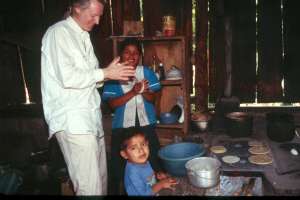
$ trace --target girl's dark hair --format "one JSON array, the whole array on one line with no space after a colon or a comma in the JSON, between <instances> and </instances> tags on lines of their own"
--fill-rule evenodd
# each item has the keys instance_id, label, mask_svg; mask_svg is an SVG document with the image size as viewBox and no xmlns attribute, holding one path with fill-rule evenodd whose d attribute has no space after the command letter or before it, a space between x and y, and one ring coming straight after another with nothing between
<instances>
[{"instance_id":1,"label":"girl's dark hair","mask_svg":"<svg viewBox=\"0 0 300 200\"><path fill-rule=\"evenodd\" d=\"M120 150L125 150L127 147L127 142L133 137L139 135L141 135L145 137L145 140L147 140L146 136L145 135L139 128L133 127L128 127L130 128L125 128L123 133L121 135L122 139L121 140Z\"/></svg>"},{"instance_id":2,"label":"girl's dark hair","mask_svg":"<svg viewBox=\"0 0 300 200\"><path fill-rule=\"evenodd\" d=\"M140 54L142 53L142 48L140 42L135 38L127 38L121 42L119 46L119 55L121 55L125 48L130 45L136 46Z\"/></svg>"}]
</instances>

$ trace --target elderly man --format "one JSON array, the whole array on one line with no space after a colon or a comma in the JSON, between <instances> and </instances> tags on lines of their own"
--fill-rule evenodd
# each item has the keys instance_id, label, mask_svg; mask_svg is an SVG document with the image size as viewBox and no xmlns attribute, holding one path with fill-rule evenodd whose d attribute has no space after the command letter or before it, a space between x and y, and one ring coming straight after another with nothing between
<instances>
[{"instance_id":1,"label":"elderly man","mask_svg":"<svg viewBox=\"0 0 300 200\"><path fill-rule=\"evenodd\" d=\"M102 117L100 108L101 100L97 87L102 84L104 80L127 80L135 74L134 68L126 63L120 63L119 58L115 58L106 68L100 69L93 48L88 31L91 31L94 26L99 23L105 4L105 0L72 0L70 8L70 16L63 20L49 27L42 40L41 71L41 86L43 106L45 118L49 127L49 138L55 135L63 153L73 185L76 195L107 195L107 173L106 156L104 136L102 125Z\"/></svg>"}]
</instances>

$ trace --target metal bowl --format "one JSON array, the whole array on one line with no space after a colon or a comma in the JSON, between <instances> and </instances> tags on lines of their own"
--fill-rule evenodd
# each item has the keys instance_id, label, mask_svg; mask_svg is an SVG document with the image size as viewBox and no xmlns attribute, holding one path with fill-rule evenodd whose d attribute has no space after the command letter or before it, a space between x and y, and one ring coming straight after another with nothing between
<instances>
[{"instance_id":1,"label":"metal bowl","mask_svg":"<svg viewBox=\"0 0 300 200\"><path fill-rule=\"evenodd\" d=\"M192 120L196 127L202 131L205 131L207 129L209 121L208 123L208 121L204 121L198 120L200 121L194 120Z\"/></svg>"},{"instance_id":2,"label":"metal bowl","mask_svg":"<svg viewBox=\"0 0 300 200\"><path fill-rule=\"evenodd\" d=\"M198 157L200 158L195 158L188 161L185 165L186 171L187 169L188 178L191 184L197 187L204 188L209 188L215 186L220 180L220 174L221 162L218 160L214 158L208 157Z\"/></svg>"},{"instance_id":3,"label":"metal bowl","mask_svg":"<svg viewBox=\"0 0 300 200\"><path fill-rule=\"evenodd\" d=\"M228 118L234 120L240 121L248 117L248 114L244 112L232 112L230 113L229 113L225 116Z\"/></svg>"}]
</instances>

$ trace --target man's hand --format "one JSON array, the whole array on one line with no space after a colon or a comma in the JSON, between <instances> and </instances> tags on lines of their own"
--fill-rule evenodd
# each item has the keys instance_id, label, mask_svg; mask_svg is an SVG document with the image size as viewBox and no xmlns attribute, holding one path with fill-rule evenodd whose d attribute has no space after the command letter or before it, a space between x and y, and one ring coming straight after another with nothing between
<instances>
[{"instance_id":1,"label":"man's hand","mask_svg":"<svg viewBox=\"0 0 300 200\"><path fill-rule=\"evenodd\" d=\"M133 66L129 66L127 62L122 63L118 62L120 61L120 57L116 57L106 68L103 69L104 77L104 79L117 80L121 80L126 81L130 79L128 78L135 76L135 70Z\"/></svg>"}]
</instances>

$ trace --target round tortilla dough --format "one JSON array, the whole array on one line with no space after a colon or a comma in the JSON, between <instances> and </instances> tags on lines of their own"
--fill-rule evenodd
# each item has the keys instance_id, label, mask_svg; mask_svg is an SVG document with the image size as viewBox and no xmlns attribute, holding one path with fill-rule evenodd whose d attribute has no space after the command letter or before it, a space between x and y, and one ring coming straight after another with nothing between
<instances>
[{"instance_id":1,"label":"round tortilla dough","mask_svg":"<svg viewBox=\"0 0 300 200\"><path fill-rule=\"evenodd\" d=\"M255 140L250 140L249 142L248 140L248 145L252 147L255 146L264 146L263 142Z\"/></svg>"},{"instance_id":2,"label":"round tortilla dough","mask_svg":"<svg viewBox=\"0 0 300 200\"><path fill-rule=\"evenodd\" d=\"M250 148L249 147L249 152L253 154L267 154L269 152L269 148L265 146L254 146Z\"/></svg>"},{"instance_id":3,"label":"round tortilla dough","mask_svg":"<svg viewBox=\"0 0 300 200\"><path fill-rule=\"evenodd\" d=\"M249 162L253 164L261 165L265 165L270 164L274 161L273 160L271 156L267 154L262 154L258 155L253 155L248 158Z\"/></svg>"},{"instance_id":4,"label":"round tortilla dough","mask_svg":"<svg viewBox=\"0 0 300 200\"><path fill-rule=\"evenodd\" d=\"M240 161L240 158L238 156L228 155L223 157L222 158L223 162L230 164L236 163Z\"/></svg>"},{"instance_id":5,"label":"round tortilla dough","mask_svg":"<svg viewBox=\"0 0 300 200\"><path fill-rule=\"evenodd\" d=\"M218 145L214 146L212 146L210 147L210 151L217 154L225 153L227 150L224 146Z\"/></svg>"}]
</instances>

